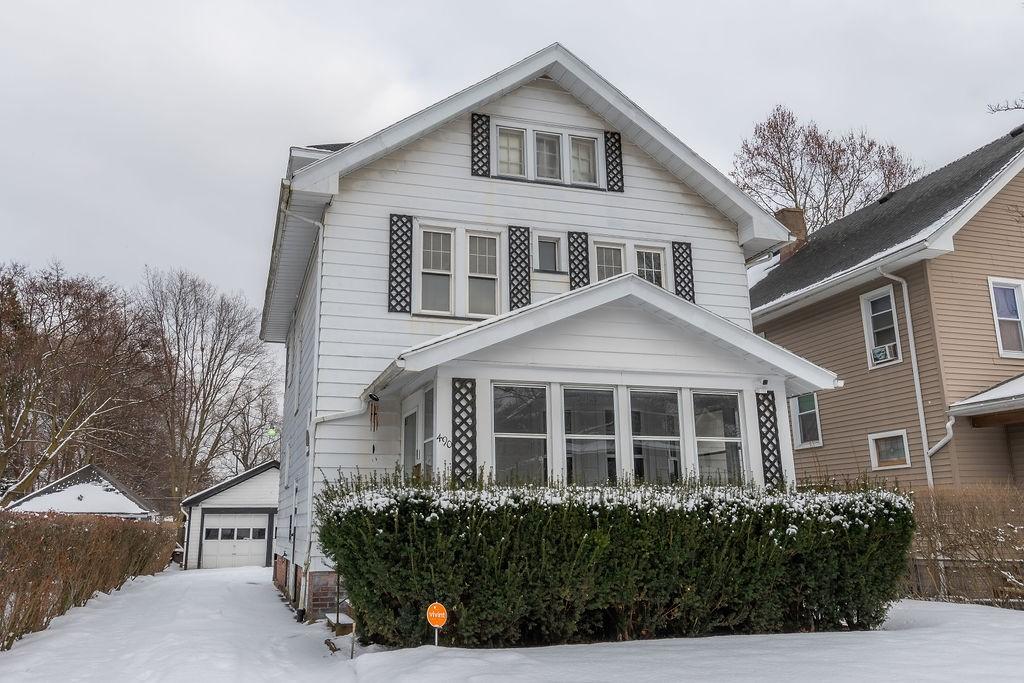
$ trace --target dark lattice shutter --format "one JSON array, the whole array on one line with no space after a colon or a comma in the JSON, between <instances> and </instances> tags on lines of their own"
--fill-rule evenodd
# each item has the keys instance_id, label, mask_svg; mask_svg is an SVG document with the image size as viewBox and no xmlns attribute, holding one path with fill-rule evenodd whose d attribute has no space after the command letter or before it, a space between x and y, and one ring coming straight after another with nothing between
<instances>
[{"instance_id":1,"label":"dark lattice shutter","mask_svg":"<svg viewBox=\"0 0 1024 683\"><path fill-rule=\"evenodd\" d=\"M624 192L624 176L623 169L621 135L617 132L605 131L605 159L607 182L607 188L609 191L620 192Z\"/></svg>"},{"instance_id":2,"label":"dark lattice shutter","mask_svg":"<svg viewBox=\"0 0 1024 683\"><path fill-rule=\"evenodd\" d=\"M576 289L590 284L589 243L589 237L587 232L568 232L568 265L570 289Z\"/></svg>"},{"instance_id":3,"label":"dark lattice shutter","mask_svg":"<svg viewBox=\"0 0 1024 683\"><path fill-rule=\"evenodd\" d=\"M774 390L756 394L756 404L765 486L770 487L781 488L785 482L780 443L776 405L776 399Z\"/></svg>"},{"instance_id":4,"label":"dark lattice shutter","mask_svg":"<svg viewBox=\"0 0 1024 683\"><path fill-rule=\"evenodd\" d=\"M471 172L473 176L490 176L490 117L485 114L471 113Z\"/></svg>"},{"instance_id":5,"label":"dark lattice shutter","mask_svg":"<svg viewBox=\"0 0 1024 683\"><path fill-rule=\"evenodd\" d=\"M510 309L514 310L531 304L531 248L530 227L509 226L508 233L509 289Z\"/></svg>"},{"instance_id":6,"label":"dark lattice shutter","mask_svg":"<svg viewBox=\"0 0 1024 683\"><path fill-rule=\"evenodd\" d=\"M464 484L472 482L476 477L477 454L477 432L476 395L475 380L470 378L452 378L452 473L455 481Z\"/></svg>"},{"instance_id":7,"label":"dark lattice shutter","mask_svg":"<svg viewBox=\"0 0 1024 683\"><path fill-rule=\"evenodd\" d=\"M675 291L676 295L691 302L695 302L695 296L692 251L691 243L681 242L672 242L672 251Z\"/></svg>"},{"instance_id":8,"label":"dark lattice shutter","mask_svg":"<svg viewBox=\"0 0 1024 683\"><path fill-rule=\"evenodd\" d=\"M406 215L390 214L389 265L388 301L389 312L411 312L412 302L413 217Z\"/></svg>"}]
</instances>

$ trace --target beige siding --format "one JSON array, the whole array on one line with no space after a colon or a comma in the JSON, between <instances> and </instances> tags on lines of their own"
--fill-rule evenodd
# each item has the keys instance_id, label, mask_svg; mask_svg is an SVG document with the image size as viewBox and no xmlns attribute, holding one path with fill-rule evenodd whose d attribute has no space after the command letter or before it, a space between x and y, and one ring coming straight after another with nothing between
<instances>
[{"instance_id":1,"label":"beige siding","mask_svg":"<svg viewBox=\"0 0 1024 683\"><path fill-rule=\"evenodd\" d=\"M1011 469L1015 479L1018 483L1024 480L1024 425L1013 425L1006 428L1007 436L1007 441L1011 459Z\"/></svg>"},{"instance_id":2,"label":"beige siding","mask_svg":"<svg viewBox=\"0 0 1024 683\"><path fill-rule=\"evenodd\" d=\"M795 453L798 479L869 476L919 486L926 482L921 439L901 286L889 280L879 279L852 291L843 293L795 313L757 327L768 339L837 373L845 383L844 388L818 394L823 443L821 447L798 449ZM944 432L944 408L924 265L918 265L898 274L909 282L913 325L916 338L930 442L935 443ZM869 370L862 323L860 295L893 283L903 361L897 364ZM911 468L871 472L868 434L906 428L911 454ZM953 473L950 460L936 459L935 478L938 483L952 483Z\"/></svg>"}]
</instances>

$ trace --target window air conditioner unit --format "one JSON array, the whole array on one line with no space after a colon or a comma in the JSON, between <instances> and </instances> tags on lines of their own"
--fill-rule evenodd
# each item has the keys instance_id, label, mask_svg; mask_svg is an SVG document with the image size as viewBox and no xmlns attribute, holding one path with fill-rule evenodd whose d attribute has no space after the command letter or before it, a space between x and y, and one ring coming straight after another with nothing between
<instances>
[{"instance_id":1,"label":"window air conditioner unit","mask_svg":"<svg viewBox=\"0 0 1024 683\"><path fill-rule=\"evenodd\" d=\"M884 363L898 359L896 343L884 344L886 345L877 346L872 349L872 358L874 363Z\"/></svg>"}]
</instances>

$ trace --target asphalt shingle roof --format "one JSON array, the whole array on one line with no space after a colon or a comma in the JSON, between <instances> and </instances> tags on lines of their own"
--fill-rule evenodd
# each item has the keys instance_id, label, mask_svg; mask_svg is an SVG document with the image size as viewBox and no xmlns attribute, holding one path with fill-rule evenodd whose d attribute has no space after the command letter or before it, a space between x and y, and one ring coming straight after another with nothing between
<instances>
[{"instance_id":1,"label":"asphalt shingle roof","mask_svg":"<svg viewBox=\"0 0 1024 683\"><path fill-rule=\"evenodd\" d=\"M895 246L912 239L954 210L962 206L981 189L1024 149L1024 135L1019 128L951 163L928 174L894 193L883 204L876 201L812 233L805 246L771 271L750 290L751 307L755 309L791 293L807 288L837 273L850 269Z\"/></svg>"}]
</instances>

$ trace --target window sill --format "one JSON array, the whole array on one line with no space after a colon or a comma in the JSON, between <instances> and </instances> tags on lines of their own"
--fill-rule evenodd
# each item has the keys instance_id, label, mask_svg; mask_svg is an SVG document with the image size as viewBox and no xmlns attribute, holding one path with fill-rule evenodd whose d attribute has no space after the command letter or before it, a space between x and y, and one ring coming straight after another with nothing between
<instances>
[{"instance_id":1,"label":"window sill","mask_svg":"<svg viewBox=\"0 0 1024 683\"><path fill-rule=\"evenodd\" d=\"M1000 350L998 355L1002 358L1010 359L1015 360L1024 360L1024 352L1006 351Z\"/></svg>"},{"instance_id":2,"label":"window sill","mask_svg":"<svg viewBox=\"0 0 1024 683\"><path fill-rule=\"evenodd\" d=\"M822 441L818 441L816 442L809 442L804 444L794 445L794 450L804 450L816 448L824 446Z\"/></svg>"},{"instance_id":3,"label":"window sill","mask_svg":"<svg viewBox=\"0 0 1024 683\"><path fill-rule=\"evenodd\" d=\"M881 363L873 363L869 362L868 370L873 370L885 368L900 365L903 361L902 357L898 358L898 359Z\"/></svg>"},{"instance_id":4,"label":"window sill","mask_svg":"<svg viewBox=\"0 0 1024 683\"><path fill-rule=\"evenodd\" d=\"M532 179L524 177L509 176L493 174L489 178L499 180L538 185L562 188L587 190L592 191L607 192L606 188L597 185L593 185L573 183L568 183L556 180Z\"/></svg>"},{"instance_id":5,"label":"window sill","mask_svg":"<svg viewBox=\"0 0 1024 683\"><path fill-rule=\"evenodd\" d=\"M537 273L543 274L562 275L568 276L568 271L560 270L550 270L546 269L534 268L532 272Z\"/></svg>"},{"instance_id":6,"label":"window sill","mask_svg":"<svg viewBox=\"0 0 1024 683\"><path fill-rule=\"evenodd\" d=\"M883 471L905 469L912 467L911 463L899 464L901 465L872 466L872 471Z\"/></svg>"}]
</instances>

